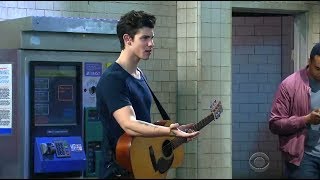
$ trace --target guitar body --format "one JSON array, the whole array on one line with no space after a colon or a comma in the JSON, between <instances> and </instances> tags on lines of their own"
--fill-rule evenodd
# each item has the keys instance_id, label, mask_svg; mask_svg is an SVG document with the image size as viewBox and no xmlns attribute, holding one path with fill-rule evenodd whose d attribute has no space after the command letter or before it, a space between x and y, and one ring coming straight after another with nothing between
<instances>
[{"instance_id":1,"label":"guitar body","mask_svg":"<svg viewBox=\"0 0 320 180\"><path fill-rule=\"evenodd\" d=\"M116 150L116 159L118 163L124 168L133 173L135 179L165 179L170 168L178 167L182 164L184 157L184 150L182 145L172 150L169 142L175 137L132 137L125 133L119 139L117 143ZM157 121L157 125L169 126L173 121Z\"/></svg>"},{"instance_id":2,"label":"guitar body","mask_svg":"<svg viewBox=\"0 0 320 180\"><path fill-rule=\"evenodd\" d=\"M139 179L165 179L170 168L178 167L182 164L184 157L184 150L181 144L186 142L186 138L176 137L132 137L125 133L119 138L117 143L116 150L116 159L117 163L130 172L133 173L134 178ZM215 99L210 105L211 113L206 117L200 121L193 125L191 129L198 131L200 130L214 120L219 118L223 110L220 100L218 103ZM155 123L157 125L165 126L169 126L174 122L170 121L166 121L162 120Z\"/></svg>"}]
</instances>

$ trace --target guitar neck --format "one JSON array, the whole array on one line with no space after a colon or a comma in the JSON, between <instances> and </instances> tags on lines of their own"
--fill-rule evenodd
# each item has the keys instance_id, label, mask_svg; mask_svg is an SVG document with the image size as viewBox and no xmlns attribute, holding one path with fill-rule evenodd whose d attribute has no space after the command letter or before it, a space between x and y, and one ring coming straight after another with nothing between
<instances>
[{"instance_id":1,"label":"guitar neck","mask_svg":"<svg viewBox=\"0 0 320 180\"><path fill-rule=\"evenodd\" d=\"M192 129L196 131L200 131L201 129L207 125L213 120L215 119L215 117L213 113L209 115L194 125Z\"/></svg>"},{"instance_id":2,"label":"guitar neck","mask_svg":"<svg viewBox=\"0 0 320 180\"><path fill-rule=\"evenodd\" d=\"M206 117L194 125L193 125L192 129L195 131L199 131L200 130L211 122L211 121L215 119L214 113L212 113ZM178 147L182 144L187 142L187 139L185 138L179 137L175 137L175 138L171 140L172 145L173 149L174 149Z\"/></svg>"}]
</instances>

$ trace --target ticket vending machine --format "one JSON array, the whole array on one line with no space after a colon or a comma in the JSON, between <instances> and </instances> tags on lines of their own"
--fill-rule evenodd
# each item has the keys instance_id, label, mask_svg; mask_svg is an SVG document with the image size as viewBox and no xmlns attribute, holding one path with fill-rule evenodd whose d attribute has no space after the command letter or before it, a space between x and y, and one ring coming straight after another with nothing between
<instances>
[{"instance_id":1,"label":"ticket vending machine","mask_svg":"<svg viewBox=\"0 0 320 180\"><path fill-rule=\"evenodd\" d=\"M102 155L101 149L102 131L102 126L96 117L96 99L95 88L104 70L118 58L121 49L116 33L117 20L80 18L48 17L26 17L22 18L0 21L0 113L8 113L0 119L0 178L75 178L98 177L99 165Z\"/></svg>"},{"instance_id":2,"label":"ticket vending machine","mask_svg":"<svg viewBox=\"0 0 320 180\"><path fill-rule=\"evenodd\" d=\"M82 135L82 129L83 125L81 120L82 104L81 98L82 90L82 62L58 62L32 61L29 63L30 71L30 92L30 118L31 122L30 127L30 150L31 166L32 177L41 177L44 173L46 177L50 174L68 176L76 176L77 172L79 177L84 170L86 166L86 158Z\"/></svg>"},{"instance_id":3,"label":"ticket vending machine","mask_svg":"<svg viewBox=\"0 0 320 180\"><path fill-rule=\"evenodd\" d=\"M86 107L85 110L85 138L87 157L87 168L85 174L86 177L98 177L100 170L100 160L101 162L103 156L102 153L101 147L102 141L102 125L98 118L97 117L97 112L95 107Z\"/></svg>"}]
</instances>

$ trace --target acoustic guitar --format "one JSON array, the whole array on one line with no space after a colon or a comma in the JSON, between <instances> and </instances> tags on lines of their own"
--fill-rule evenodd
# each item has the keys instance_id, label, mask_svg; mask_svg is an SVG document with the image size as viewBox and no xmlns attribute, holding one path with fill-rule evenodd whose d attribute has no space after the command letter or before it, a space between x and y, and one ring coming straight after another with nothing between
<instances>
[{"instance_id":1,"label":"acoustic guitar","mask_svg":"<svg viewBox=\"0 0 320 180\"><path fill-rule=\"evenodd\" d=\"M170 168L174 168L178 167L182 164L184 157L184 150L182 144L187 142L187 138L165 136L161 137L133 137L125 133L119 138L116 147L116 160L118 164L132 173L135 179L165 179ZM192 129L196 131L200 130L207 125L212 121L219 118L221 113L223 112L221 101L217 102L215 99L210 105L211 113L206 117L197 123L193 125ZM173 122L169 120L163 120L155 123L155 124L165 126L169 126Z\"/></svg>"}]
</instances>

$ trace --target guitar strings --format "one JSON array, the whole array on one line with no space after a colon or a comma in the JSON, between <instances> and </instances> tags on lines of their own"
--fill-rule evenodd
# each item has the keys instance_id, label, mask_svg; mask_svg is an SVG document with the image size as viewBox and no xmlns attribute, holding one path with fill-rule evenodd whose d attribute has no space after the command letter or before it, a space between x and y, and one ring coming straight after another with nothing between
<instances>
[{"instance_id":1,"label":"guitar strings","mask_svg":"<svg viewBox=\"0 0 320 180\"><path fill-rule=\"evenodd\" d=\"M168 150L169 150L169 148L173 150L174 149L179 146L176 146L183 143L187 140L187 138L179 137L175 137L174 139L170 140L168 144L167 144L162 147L162 151L164 152ZM222 109L221 101L217 102L215 100L213 104L212 105L212 109L213 118L212 120L214 121L220 117L221 112L223 112L223 107ZM196 130L200 128L198 127L196 127L198 123L191 127L192 130Z\"/></svg>"}]
</instances>

